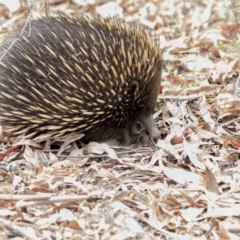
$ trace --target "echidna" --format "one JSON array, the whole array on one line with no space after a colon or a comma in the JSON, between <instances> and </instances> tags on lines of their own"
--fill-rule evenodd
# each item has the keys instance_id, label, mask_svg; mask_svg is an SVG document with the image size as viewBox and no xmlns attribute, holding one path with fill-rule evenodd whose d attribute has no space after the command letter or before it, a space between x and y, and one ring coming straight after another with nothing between
<instances>
[{"instance_id":1,"label":"echidna","mask_svg":"<svg viewBox=\"0 0 240 240\"><path fill-rule=\"evenodd\" d=\"M59 137L75 132L85 133L84 139L97 141L112 138L116 138L122 142L129 143L128 134L128 126L137 119L142 121L150 135L154 137L159 136L159 132L153 124L152 115L159 91L161 78L162 62L162 54L157 41L153 39L150 30L136 22L129 23L122 19L115 17L103 18L99 16L93 18L83 15L79 18L62 16L33 20L27 24L24 30L14 42L6 43L0 47L2 57L0 63L0 122L5 132L9 132L13 135L24 135L27 139L43 140L50 137Z\"/></svg>"}]
</instances>

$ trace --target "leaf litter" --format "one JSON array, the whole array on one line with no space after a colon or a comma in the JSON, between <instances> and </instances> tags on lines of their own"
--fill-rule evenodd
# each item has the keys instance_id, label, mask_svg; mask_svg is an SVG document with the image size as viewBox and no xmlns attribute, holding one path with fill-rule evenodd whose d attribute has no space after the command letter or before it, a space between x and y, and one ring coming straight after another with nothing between
<instances>
[{"instance_id":1,"label":"leaf litter","mask_svg":"<svg viewBox=\"0 0 240 240\"><path fill-rule=\"evenodd\" d=\"M138 20L155 31L164 49L164 66L162 86L162 93L159 97L154 116L156 123L163 136L155 144L146 135L141 135L142 142L128 147L120 146L114 142L100 143L91 143L80 148L76 141L81 141L82 135L76 135L43 144L21 140L11 146L1 133L0 158L0 239L189 239L239 239L240 235L239 158L240 154L239 93L238 75L239 63L239 32L234 15L238 1L182 1L178 0L146 1L138 1L122 0L114 2L102 1L60 1L55 0L47 2L51 13L78 15L86 11L92 14L97 13L104 16L109 12L123 16L128 20ZM0 8L1 33L7 33L11 25L17 25L25 19L18 1L2 1ZM44 15L44 1L29 2L32 16L37 17Z\"/></svg>"}]
</instances>

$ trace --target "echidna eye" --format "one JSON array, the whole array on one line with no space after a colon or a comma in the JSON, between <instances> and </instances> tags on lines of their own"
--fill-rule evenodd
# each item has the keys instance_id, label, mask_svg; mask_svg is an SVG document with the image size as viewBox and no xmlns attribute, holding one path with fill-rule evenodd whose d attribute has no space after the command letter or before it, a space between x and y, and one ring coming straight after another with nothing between
<instances>
[{"instance_id":1,"label":"echidna eye","mask_svg":"<svg viewBox=\"0 0 240 240\"><path fill-rule=\"evenodd\" d=\"M145 116L148 116L152 114L152 112L149 108L145 108L144 111Z\"/></svg>"}]
</instances>

